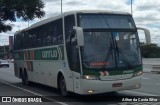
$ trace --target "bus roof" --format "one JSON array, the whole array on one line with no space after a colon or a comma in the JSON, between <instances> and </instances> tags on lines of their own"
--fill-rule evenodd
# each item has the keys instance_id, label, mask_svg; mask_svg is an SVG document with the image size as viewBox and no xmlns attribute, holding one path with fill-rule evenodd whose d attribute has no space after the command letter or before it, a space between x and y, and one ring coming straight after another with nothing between
<instances>
[{"instance_id":1,"label":"bus roof","mask_svg":"<svg viewBox=\"0 0 160 105\"><path fill-rule=\"evenodd\" d=\"M124 12L115 11L101 10L75 10L77 11L72 11L66 12L54 17L51 17L49 18L36 23L27 28L16 32L15 34L17 34L23 31L29 30L30 29L35 28L44 24L51 22L55 20L63 17L66 16L73 14L82 13L95 13L100 14L98 13L103 14L101 13L106 14L119 14L128 15L132 15L130 13Z\"/></svg>"}]
</instances>

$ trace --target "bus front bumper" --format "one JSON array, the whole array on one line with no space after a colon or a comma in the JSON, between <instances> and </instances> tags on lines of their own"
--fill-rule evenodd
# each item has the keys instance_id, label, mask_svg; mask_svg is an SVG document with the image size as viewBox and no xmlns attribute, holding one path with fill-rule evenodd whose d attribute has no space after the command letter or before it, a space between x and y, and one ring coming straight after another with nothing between
<instances>
[{"instance_id":1,"label":"bus front bumper","mask_svg":"<svg viewBox=\"0 0 160 105\"><path fill-rule=\"evenodd\" d=\"M139 88L141 87L141 80L142 76L136 76L138 77L133 77L130 79L121 80L109 81L94 80L90 80L82 79L81 80L80 86L78 94L82 94L85 95L90 94L94 94L105 93L110 92L123 90L127 90Z\"/></svg>"}]
</instances>

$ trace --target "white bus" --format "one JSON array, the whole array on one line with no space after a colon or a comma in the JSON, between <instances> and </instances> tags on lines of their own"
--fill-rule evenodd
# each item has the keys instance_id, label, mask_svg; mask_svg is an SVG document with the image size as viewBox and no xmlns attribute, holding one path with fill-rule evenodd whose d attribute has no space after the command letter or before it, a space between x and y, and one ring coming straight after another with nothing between
<instances>
[{"instance_id":1,"label":"white bus","mask_svg":"<svg viewBox=\"0 0 160 105\"><path fill-rule=\"evenodd\" d=\"M85 95L90 94L97 94L102 93L122 90L139 88L141 85L141 76L143 72L142 67L142 63L140 51L140 44L137 30L139 29L143 30L146 36L146 41L149 45L150 41L150 35L148 30L143 28L137 28L132 17L129 13L118 12L104 11L72 11L70 12L64 13L56 17L50 18L43 21L37 23L21 31L15 33L14 38L14 58L15 76L21 78L23 84L28 85L30 81L50 86L59 89L62 95L65 96L70 92L72 92Z\"/></svg>"}]
</instances>

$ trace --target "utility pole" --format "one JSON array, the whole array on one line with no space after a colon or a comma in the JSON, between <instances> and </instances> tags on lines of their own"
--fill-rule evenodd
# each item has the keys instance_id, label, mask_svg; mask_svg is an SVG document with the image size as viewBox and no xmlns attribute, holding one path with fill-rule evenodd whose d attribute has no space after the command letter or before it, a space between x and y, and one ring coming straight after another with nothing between
<instances>
[{"instance_id":1,"label":"utility pole","mask_svg":"<svg viewBox=\"0 0 160 105\"><path fill-rule=\"evenodd\" d=\"M132 5L132 0L131 1L131 13L133 16Z\"/></svg>"},{"instance_id":2,"label":"utility pole","mask_svg":"<svg viewBox=\"0 0 160 105\"><path fill-rule=\"evenodd\" d=\"M62 13L62 0L61 1L61 15Z\"/></svg>"}]
</instances>

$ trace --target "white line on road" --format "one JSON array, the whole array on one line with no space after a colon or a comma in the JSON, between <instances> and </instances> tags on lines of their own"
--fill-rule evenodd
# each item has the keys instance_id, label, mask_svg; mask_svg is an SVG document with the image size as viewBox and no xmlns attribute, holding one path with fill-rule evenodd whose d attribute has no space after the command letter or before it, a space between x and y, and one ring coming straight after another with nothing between
<instances>
[{"instance_id":1,"label":"white line on road","mask_svg":"<svg viewBox=\"0 0 160 105\"><path fill-rule=\"evenodd\" d=\"M155 83L158 85L160 85L160 83Z\"/></svg>"},{"instance_id":2,"label":"white line on road","mask_svg":"<svg viewBox=\"0 0 160 105\"><path fill-rule=\"evenodd\" d=\"M137 94L148 96L160 96L158 95L152 94L139 92L132 91L126 90L125 92Z\"/></svg>"},{"instance_id":3,"label":"white line on road","mask_svg":"<svg viewBox=\"0 0 160 105\"><path fill-rule=\"evenodd\" d=\"M31 91L20 87L14 85L4 81L0 80L0 82L4 83L5 84L16 88L24 91L38 96L43 97L43 98L57 103L63 105L69 105L63 102L59 102L56 100L49 98L37 93Z\"/></svg>"}]
</instances>

